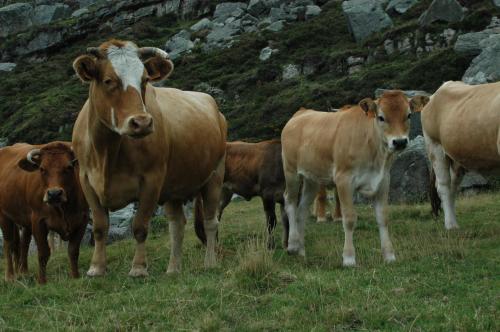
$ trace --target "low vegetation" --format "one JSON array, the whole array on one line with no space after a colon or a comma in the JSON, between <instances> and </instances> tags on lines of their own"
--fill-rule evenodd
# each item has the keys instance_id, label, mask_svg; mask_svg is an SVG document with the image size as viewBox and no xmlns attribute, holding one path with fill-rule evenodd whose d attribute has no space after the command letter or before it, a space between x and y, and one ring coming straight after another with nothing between
<instances>
[{"instance_id":1,"label":"low vegetation","mask_svg":"<svg viewBox=\"0 0 500 332\"><path fill-rule=\"evenodd\" d=\"M266 249L264 218L260 202L256 199L250 202L235 202L226 209L220 228L219 268L203 270L203 249L195 237L191 222L187 226L184 247L183 273L174 277L165 274L169 253L168 234L159 226L161 219L154 220L160 230L152 235L147 242L150 278L130 279L127 274L133 254L133 241L124 241L108 246L109 270L106 278L70 280L68 276L67 258L64 251L57 252L48 264L48 285L39 287L35 282L36 257L30 257L30 275L13 283L0 282L0 330L199 330L208 331L231 330L312 330L463 331L499 331L500 256L498 250L500 223L499 194L486 194L458 200L458 218L462 229L449 232L445 231L441 220L431 219L428 205L394 206L390 208L391 233L398 261L389 265L383 263L379 245L378 233L372 210L369 206L359 206L359 222L355 233L358 267L349 269L340 267L343 238L342 226L338 223L315 224L311 218L306 231L306 259L288 256L281 246L269 253ZM89 266L92 248L84 248L79 262L82 272ZM280 226L275 234L276 242L280 241Z\"/></svg>"}]
</instances>

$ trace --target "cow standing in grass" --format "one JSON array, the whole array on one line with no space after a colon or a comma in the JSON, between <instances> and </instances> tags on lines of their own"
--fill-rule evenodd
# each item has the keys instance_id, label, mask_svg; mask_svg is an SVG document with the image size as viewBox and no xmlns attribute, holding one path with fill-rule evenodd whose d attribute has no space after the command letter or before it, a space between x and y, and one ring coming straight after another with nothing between
<instances>
[{"instance_id":1,"label":"cow standing in grass","mask_svg":"<svg viewBox=\"0 0 500 332\"><path fill-rule=\"evenodd\" d=\"M171 74L174 66L164 51L152 47L138 48L133 42L113 40L89 50L75 60L73 66L81 80L90 83L89 96L78 117L73 132L74 150L80 162L80 176L83 190L93 213L93 230L95 242L95 249L87 276L100 276L106 272L106 253L105 248L109 224L109 211L120 209L132 202L138 201L138 208L132 227L137 244L129 276L147 276L146 246L149 221L158 204L164 204L166 213L170 220L171 255L167 273L180 271L183 235L186 221L181 204L194 197L198 197L198 206L202 206L203 216L195 218L198 222L196 226L206 233L207 243L205 266L210 267L216 264L217 211L223 179L226 133L226 122L212 97L206 94L175 89L154 87L151 83L161 81Z\"/></svg>"},{"instance_id":2,"label":"cow standing in grass","mask_svg":"<svg viewBox=\"0 0 500 332\"><path fill-rule=\"evenodd\" d=\"M14 280L14 267L18 267L21 274L27 273L28 269L27 256L32 233L37 244L39 267L38 280L41 284L46 282L46 266L51 252L47 239L48 232L53 231L59 234L62 239L68 241L68 252L71 270L71 277L79 277L78 267L79 247L88 222L88 207L79 183L78 168L70 143L62 142L55 142L43 145L18 144L0 149L0 208L0 225L4 239L4 253L6 265L5 280ZM22 235L20 240L18 227L22 227Z\"/></svg>"},{"instance_id":3,"label":"cow standing in grass","mask_svg":"<svg viewBox=\"0 0 500 332\"><path fill-rule=\"evenodd\" d=\"M294 116L285 126L282 133L283 161L286 184L285 203L290 225L288 253L305 255L304 237L305 233L305 221L309 214L309 209L320 184L328 185L335 183L340 200L345 238L343 257L343 266L355 266L355 252L353 244L353 231L357 218L353 203L353 193L357 191L374 199L375 214L379 228L382 251L385 261L395 261L395 255L386 224L386 216L389 186L389 171L396 152L404 149L408 145L409 125L411 112L419 110L426 97L419 96L408 100L401 91L387 91L376 101L369 98L364 99L347 111L332 113L301 109Z\"/></svg>"},{"instance_id":4,"label":"cow standing in grass","mask_svg":"<svg viewBox=\"0 0 500 332\"><path fill-rule=\"evenodd\" d=\"M474 170L484 173L498 172L500 168L500 100L498 96L500 92L500 83L487 84L471 86L461 82L450 82L445 83L431 96L430 101L422 111L422 126L428 154L432 164L431 181L431 200L434 214L438 214L441 202L444 213L444 221L446 229L458 228L455 212L455 199L462 177L466 170Z\"/></svg>"},{"instance_id":5,"label":"cow standing in grass","mask_svg":"<svg viewBox=\"0 0 500 332\"><path fill-rule=\"evenodd\" d=\"M283 168L281 156L281 142L278 140L271 140L256 143L236 142L228 142L226 146L226 155L224 185L219 215L220 220L224 209L230 202L233 194L237 194L243 197L247 200L257 196L261 197L266 217L269 238L268 247L274 247L274 243L272 233L276 225L276 216L275 207L276 203L280 204L283 227L283 243L285 248L287 247L288 237L288 220L284 208L284 201L283 196L285 184L284 183Z\"/></svg>"}]
</instances>

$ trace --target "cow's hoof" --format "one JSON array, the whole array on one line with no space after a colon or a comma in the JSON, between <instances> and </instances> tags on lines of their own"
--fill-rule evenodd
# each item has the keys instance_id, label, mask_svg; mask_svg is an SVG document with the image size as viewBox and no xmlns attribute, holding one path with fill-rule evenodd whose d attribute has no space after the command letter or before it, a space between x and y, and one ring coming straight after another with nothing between
<instances>
[{"instance_id":1,"label":"cow's hoof","mask_svg":"<svg viewBox=\"0 0 500 332\"><path fill-rule=\"evenodd\" d=\"M445 224L445 228L448 230L454 230L459 229L459 227L457 223L448 223L450 224Z\"/></svg>"},{"instance_id":2,"label":"cow's hoof","mask_svg":"<svg viewBox=\"0 0 500 332\"><path fill-rule=\"evenodd\" d=\"M15 281L15 279L14 275L6 275L4 279L5 279L6 282L11 282Z\"/></svg>"},{"instance_id":3,"label":"cow's hoof","mask_svg":"<svg viewBox=\"0 0 500 332\"><path fill-rule=\"evenodd\" d=\"M289 245L287 251L289 255L293 255L294 256L298 255L304 257L305 257L305 249L300 247L292 246Z\"/></svg>"},{"instance_id":4,"label":"cow's hoof","mask_svg":"<svg viewBox=\"0 0 500 332\"><path fill-rule=\"evenodd\" d=\"M87 272L87 276L90 277L95 277L104 276L105 274L105 268L92 265Z\"/></svg>"},{"instance_id":5,"label":"cow's hoof","mask_svg":"<svg viewBox=\"0 0 500 332\"><path fill-rule=\"evenodd\" d=\"M392 253L384 255L384 259L386 263L391 263L396 261L396 258L394 253Z\"/></svg>"},{"instance_id":6,"label":"cow's hoof","mask_svg":"<svg viewBox=\"0 0 500 332\"><path fill-rule=\"evenodd\" d=\"M326 223L327 221L328 220L324 217L318 217L316 222L319 223Z\"/></svg>"},{"instance_id":7,"label":"cow's hoof","mask_svg":"<svg viewBox=\"0 0 500 332\"><path fill-rule=\"evenodd\" d=\"M206 269L210 269L216 267L217 265L217 261L215 257L206 257L205 259L204 266Z\"/></svg>"},{"instance_id":8,"label":"cow's hoof","mask_svg":"<svg viewBox=\"0 0 500 332\"><path fill-rule=\"evenodd\" d=\"M167 275L176 275L180 274L181 271L180 268L176 267L168 267L167 271Z\"/></svg>"},{"instance_id":9,"label":"cow's hoof","mask_svg":"<svg viewBox=\"0 0 500 332\"><path fill-rule=\"evenodd\" d=\"M335 222L340 222L341 224L342 220L342 217L341 216L339 217L334 217L333 220Z\"/></svg>"},{"instance_id":10,"label":"cow's hoof","mask_svg":"<svg viewBox=\"0 0 500 332\"><path fill-rule=\"evenodd\" d=\"M147 271L147 268L143 266L133 266L130 271L128 275L131 277L148 277L149 275Z\"/></svg>"},{"instance_id":11,"label":"cow's hoof","mask_svg":"<svg viewBox=\"0 0 500 332\"><path fill-rule=\"evenodd\" d=\"M356 266L355 256L344 256L343 259L343 266L346 267L352 267Z\"/></svg>"}]
</instances>

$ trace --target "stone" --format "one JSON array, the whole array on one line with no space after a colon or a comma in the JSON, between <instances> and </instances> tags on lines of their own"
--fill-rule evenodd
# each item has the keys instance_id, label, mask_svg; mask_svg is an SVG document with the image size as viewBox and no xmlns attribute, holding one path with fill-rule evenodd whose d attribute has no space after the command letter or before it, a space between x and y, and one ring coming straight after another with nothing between
<instances>
[{"instance_id":1,"label":"stone","mask_svg":"<svg viewBox=\"0 0 500 332\"><path fill-rule=\"evenodd\" d=\"M319 15L320 15L321 11L321 9L319 6L315 5L308 5L307 7L306 5L305 18L306 20L310 19Z\"/></svg>"},{"instance_id":2,"label":"stone","mask_svg":"<svg viewBox=\"0 0 500 332\"><path fill-rule=\"evenodd\" d=\"M273 54L278 52L279 51L270 47L266 47L262 49L259 56L259 60L263 61L267 61L272 55Z\"/></svg>"},{"instance_id":3,"label":"stone","mask_svg":"<svg viewBox=\"0 0 500 332\"><path fill-rule=\"evenodd\" d=\"M20 55L24 55L36 52L44 51L59 44L63 41L63 34L59 29L54 31L43 31L39 33L24 46L20 46L16 48L16 53Z\"/></svg>"},{"instance_id":4,"label":"stone","mask_svg":"<svg viewBox=\"0 0 500 332\"><path fill-rule=\"evenodd\" d=\"M251 15L256 16L266 15L270 7L269 6L269 2L265 0L250 0L247 10Z\"/></svg>"},{"instance_id":5,"label":"stone","mask_svg":"<svg viewBox=\"0 0 500 332\"><path fill-rule=\"evenodd\" d=\"M500 34L500 21L495 15L486 29L482 31L465 33L458 36L454 46L454 50L459 53L462 53L470 55L477 55L481 53L482 49L480 46L480 42L490 37L491 36Z\"/></svg>"},{"instance_id":6,"label":"stone","mask_svg":"<svg viewBox=\"0 0 500 332\"><path fill-rule=\"evenodd\" d=\"M25 30L33 25L32 19L33 13L33 8L30 4L26 3L16 3L0 8L0 37L5 37L18 32Z\"/></svg>"},{"instance_id":7,"label":"stone","mask_svg":"<svg viewBox=\"0 0 500 332\"><path fill-rule=\"evenodd\" d=\"M8 139L6 138L0 138L0 148L4 147L8 145Z\"/></svg>"},{"instance_id":8,"label":"stone","mask_svg":"<svg viewBox=\"0 0 500 332\"><path fill-rule=\"evenodd\" d=\"M99 1L97 0L78 0L78 3L80 8L87 7Z\"/></svg>"},{"instance_id":9,"label":"stone","mask_svg":"<svg viewBox=\"0 0 500 332\"><path fill-rule=\"evenodd\" d=\"M408 53L411 51L412 47L411 39L412 35L408 36L407 36L400 40L398 42L397 48L400 53Z\"/></svg>"},{"instance_id":10,"label":"stone","mask_svg":"<svg viewBox=\"0 0 500 332\"><path fill-rule=\"evenodd\" d=\"M500 0L492 0L492 1L495 6L500 8Z\"/></svg>"},{"instance_id":11,"label":"stone","mask_svg":"<svg viewBox=\"0 0 500 332\"><path fill-rule=\"evenodd\" d=\"M190 27L190 30L196 32L201 30L210 29L211 29L213 25L209 18L204 18L202 19Z\"/></svg>"},{"instance_id":12,"label":"stone","mask_svg":"<svg viewBox=\"0 0 500 332\"><path fill-rule=\"evenodd\" d=\"M281 31L284 27L284 21L277 21L273 23L272 23L267 27L264 29L269 31L276 32Z\"/></svg>"},{"instance_id":13,"label":"stone","mask_svg":"<svg viewBox=\"0 0 500 332\"><path fill-rule=\"evenodd\" d=\"M300 76L300 69L297 65L293 64L288 64L284 66L283 65L282 75L282 79L284 80L288 80L296 78Z\"/></svg>"},{"instance_id":14,"label":"stone","mask_svg":"<svg viewBox=\"0 0 500 332\"><path fill-rule=\"evenodd\" d=\"M460 191L466 194L476 194L482 189L487 189L489 186L488 180L478 173L474 171L468 171L464 176L460 184Z\"/></svg>"},{"instance_id":15,"label":"stone","mask_svg":"<svg viewBox=\"0 0 500 332\"><path fill-rule=\"evenodd\" d=\"M81 8L75 11L71 14L71 17L75 17L77 18L90 12L88 8L84 7L85 8Z\"/></svg>"},{"instance_id":16,"label":"stone","mask_svg":"<svg viewBox=\"0 0 500 332\"><path fill-rule=\"evenodd\" d=\"M486 39L485 39L480 42L481 53L473 59L469 67L463 75L462 80L463 81L468 84L483 84L500 80L500 57L498 57L500 50L500 35L493 35Z\"/></svg>"},{"instance_id":17,"label":"stone","mask_svg":"<svg viewBox=\"0 0 500 332\"><path fill-rule=\"evenodd\" d=\"M362 64L365 62L364 57L361 57L349 56L346 61L348 66L352 66Z\"/></svg>"},{"instance_id":18,"label":"stone","mask_svg":"<svg viewBox=\"0 0 500 332\"><path fill-rule=\"evenodd\" d=\"M187 30L183 30L175 35L170 39L169 39L165 45L165 49L169 54L171 59L175 60L180 57L184 53L189 53L194 47L194 43L190 39L190 34Z\"/></svg>"},{"instance_id":19,"label":"stone","mask_svg":"<svg viewBox=\"0 0 500 332\"><path fill-rule=\"evenodd\" d=\"M33 18L32 20L34 25L41 25L48 24L54 21L65 18L70 17L72 12L70 7L68 5L60 3L56 3L52 5L40 5L36 7L35 6Z\"/></svg>"},{"instance_id":20,"label":"stone","mask_svg":"<svg viewBox=\"0 0 500 332\"><path fill-rule=\"evenodd\" d=\"M428 198L429 178L429 164L425 148L425 142L423 136L419 136L410 141L407 148L397 155L391 168L390 173L390 182L389 201L392 203L415 203L424 201Z\"/></svg>"},{"instance_id":21,"label":"stone","mask_svg":"<svg viewBox=\"0 0 500 332\"><path fill-rule=\"evenodd\" d=\"M419 2L419 0L391 0L387 6L386 9L387 12L402 14L406 13L406 12Z\"/></svg>"},{"instance_id":22,"label":"stone","mask_svg":"<svg viewBox=\"0 0 500 332\"><path fill-rule=\"evenodd\" d=\"M440 35L444 40L446 44L446 46L450 46L452 43L456 34L456 30L449 28L447 29L445 29Z\"/></svg>"},{"instance_id":23,"label":"stone","mask_svg":"<svg viewBox=\"0 0 500 332\"><path fill-rule=\"evenodd\" d=\"M223 48L230 47L233 42L233 38L237 35L241 33L242 29L241 22L241 18L228 24L221 26L214 26L213 30L207 35L207 44L205 44L204 49L207 51L214 48Z\"/></svg>"},{"instance_id":24,"label":"stone","mask_svg":"<svg viewBox=\"0 0 500 332\"><path fill-rule=\"evenodd\" d=\"M194 87L194 91L197 91L206 93L212 96L216 101L219 106L225 104L226 102L226 97L225 92L221 89L211 85L205 82L202 82Z\"/></svg>"},{"instance_id":25,"label":"stone","mask_svg":"<svg viewBox=\"0 0 500 332\"><path fill-rule=\"evenodd\" d=\"M286 11L282 8L272 8L270 9L269 18L271 23L274 22L282 20L286 20L288 19L290 15L286 13Z\"/></svg>"},{"instance_id":26,"label":"stone","mask_svg":"<svg viewBox=\"0 0 500 332\"><path fill-rule=\"evenodd\" d=\"M351 0L342 2L342 9L348 22L349 29L356 42L361 43L374 33L393 26L392 20L382 8L380 2L376 0Z\"/></svg>"},{"instance_id":27,"label":"stone","mask_svg":"<svg viewBox=\"0 0 500 332\"><path fill-rule=\"evenodd\" d=\"M464 9L457 0L433 0L433 1L427 10L420 16L419 21L420 26L424 27L429 25L436 21L442 21L450 23L458 22L462 21L465 15Z\"/></svg>"},{"instance_id":28,"label":"stone","mask_svg":"<svg viewBox=\"0 0 500 332\"><path fill-rule=\"evenodd\" d=\"M214 21L219 22L224 22L227 18L231 17L235 17L237 18L243 16L247 7L247 4L240 2L228 2L224 3L217 4L215 11L213 15Z\"/></svg>"},{"instance_id":29,"label":"stone","mask_svg":"<svg viewBox=\"0 0 500 332\"><path fill-rule=\"evenodd\" d=\"M16 66L16 64L14 63L7 62L3 63L0 63L0 72L10 72L14 70Z\"/></svg>"},{"instance_id":30,"label":"stone","mask_svg":"<svg viewBox=\"0 0 500 332\"><path fill-rule=\"evenodd\" d=\"M384 48L388 56L394 53L395 47L394 49L394 44L393 40L389 39L388 39L384 41Z\"/></svg>"}]
</instances>

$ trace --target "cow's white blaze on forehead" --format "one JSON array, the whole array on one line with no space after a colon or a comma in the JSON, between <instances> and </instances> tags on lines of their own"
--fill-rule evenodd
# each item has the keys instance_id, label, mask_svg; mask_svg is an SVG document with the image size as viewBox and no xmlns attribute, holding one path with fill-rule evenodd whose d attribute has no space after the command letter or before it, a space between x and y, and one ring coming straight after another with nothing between
<instances>
[{"instance_id":1,"label":"cow's white blaze on forehead","mask_svg":"<svg viewBox=\"0 0 500 332\"><path fill-rule=\"evenodd\" d=\"M117 75L121 80L124 91L130 86L134 88L139 92L141 91L141 82L144 66L138 55L138 49L134 44L128 43L123 47L119 47L112 45L108 48L107 53L108 60L110 61Z\"/></svg>"}]
</instances>

